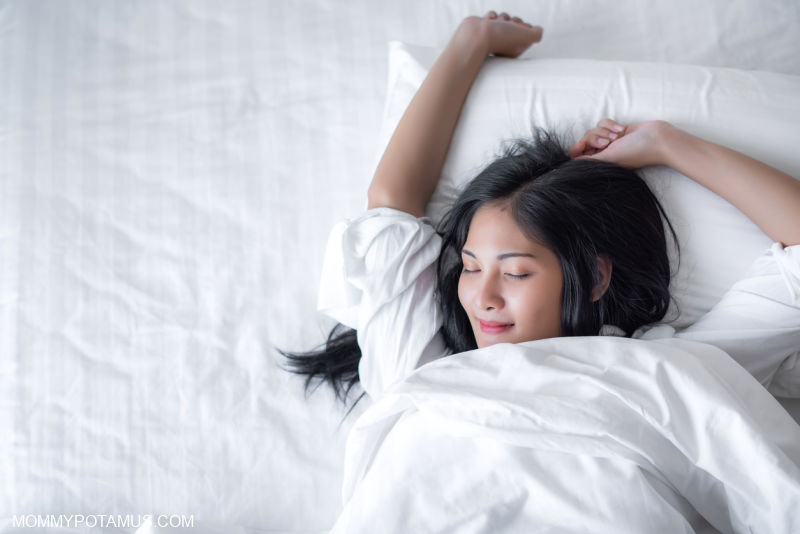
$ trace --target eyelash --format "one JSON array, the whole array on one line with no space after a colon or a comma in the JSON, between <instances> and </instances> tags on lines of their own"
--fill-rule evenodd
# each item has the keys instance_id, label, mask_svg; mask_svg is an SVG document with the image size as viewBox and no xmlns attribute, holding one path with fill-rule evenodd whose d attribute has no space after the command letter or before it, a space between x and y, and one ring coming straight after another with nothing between
<instances>
[{"instance_id":1,"label":"eyelash","mask_svg":"<svg viewBox=\"0 0 800 534\"><path fill-rule=\"evenodd\" d=\"M509 273L503 273L510 277L517 279L523 279L529 276L529 274L517 275L516 275ZM478 272L477 270L467 270L465 267L462 272L468 274Z\"/></svg>"}]
</instances>

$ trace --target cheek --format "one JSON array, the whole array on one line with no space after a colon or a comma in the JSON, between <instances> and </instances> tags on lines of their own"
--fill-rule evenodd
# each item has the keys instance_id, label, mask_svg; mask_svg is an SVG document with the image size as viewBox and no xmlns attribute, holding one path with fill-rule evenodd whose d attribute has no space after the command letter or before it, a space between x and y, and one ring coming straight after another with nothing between
<instances>
[{"instance_id":1,"label":"cheek","mask_svg":"<svg viewBox=\"0 0 800 534\"><path fill-rule=\"evenodd\" d=\"M515 290L506 292L505 299L505 305L513 314L517 318L519 322L523 322L536 316L540 305L541 296L531 284L524 287L517 287Z\"/></svg>"},{"instance_id":2,"label":"cheek","mask_svg":"<svg viewBox=\"0 0 800 534\"><path fill-rule=\"evenodd\" d=\"M466 306L465 304L467 300L468 286L465 282L463 275L459 277L458 288L458 295L459 301L462 307L466 310Z\"/></svg>"},{"instance_id":3,"label":"cheek","mask_svg":"<svg viewBox=\"0 0 800 534\"><path fill-rule=\"evenodd\" d=\"M553 303L556 306L560 309L562 299L563 287L563 279L560 270L553 274L550 281L548 285L549 289L550 299Z\"/></svg>"},{"instance_id":4,"label":"cheek","mask_svg":"<svg viewBox=\"0 0 800 534\"><path fill-rule=\"evenodd\" d=\"M560 301L560 291L556 293L552 287L541 278L535 282L517 288L513 291L506 292L506 305L522 323L538 323L551 313L557 313Z\"/></svg>"}]
</instances>

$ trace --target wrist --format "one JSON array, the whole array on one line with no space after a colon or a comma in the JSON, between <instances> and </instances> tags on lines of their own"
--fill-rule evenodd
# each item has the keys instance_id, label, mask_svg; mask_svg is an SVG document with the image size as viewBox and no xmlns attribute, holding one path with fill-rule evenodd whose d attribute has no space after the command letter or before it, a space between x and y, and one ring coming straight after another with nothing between
<instances>
[{"instance_id":1,"label":"wrist","mask_svg":"<svg viewBox=\"0 0 800 534\"><path fill-rule=\"evenodd\" d=\"M676 153L680 151L675 149L683 142L684 137L689 134L666 121L658 121L658 140L657 144L658 148L658 164L674 167L675 157Z\"/></svg>"},{"instance_id":2,"label":"wrist","mask_svg":"<svg viewBox=\"0 0 800 534\"><path fill-rule=\"evenodd\" d=\"M452 41L460 47L469 51L475 55L485 58L489 55L490 45L490 32L489 21L477 16L471 16L465 18L458 27Z\"/></svg>"}]
</instances>

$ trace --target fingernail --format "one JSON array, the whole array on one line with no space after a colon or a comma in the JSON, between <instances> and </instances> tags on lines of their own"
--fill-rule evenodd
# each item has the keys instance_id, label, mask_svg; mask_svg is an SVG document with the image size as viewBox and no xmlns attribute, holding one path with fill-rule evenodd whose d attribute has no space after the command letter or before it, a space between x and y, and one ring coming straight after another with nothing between
<instances>
[{"instance_id":1,"label":"fingernail","mask_svg":"<svg viewBox=\"0 0 800 534\"><path fill-rule=\"evenodd\" d=\"M613 140L617 139L618 135L615 133L610 133L609 136L610 139Z\"/></svg>"},{"instance_id":2,"label":"fingernail","mask_svg":"<svg viewBox=\"0 0 800 534\"><path fill-rule=\"evenodd\" d=\"M602 139L599 139L597 144L598 144L602 146L606 146L609 142L609 140L605 138L600 138Z\"/></svg>"},{"instance_id":3,"label":"fingernail","mask_svg":"<svg viewBox=\"0 0 800 534\"><path fill-rule=\"evenodd\" d=\"M624 130L624 126L620 125L614 125L612 128L613 130L617 132L621 132Z\"/></svg>"}]
</instances>

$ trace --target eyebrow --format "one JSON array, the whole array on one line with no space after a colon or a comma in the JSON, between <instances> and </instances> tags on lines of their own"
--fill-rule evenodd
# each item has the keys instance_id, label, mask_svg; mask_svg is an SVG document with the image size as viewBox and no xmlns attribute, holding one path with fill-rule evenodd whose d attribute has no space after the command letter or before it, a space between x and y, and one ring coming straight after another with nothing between
<instances>
[{"instance_id":1,"label":"eyebrow","mask_svg":"<svg viewBox=\"0 0 800 534\"><path fill-rule=\"evenodd\" d=\"M497 256L497 260L502 260L511 257L528 257L536 259L535 255L529 253L511 252L507 252L509 253L504 253ZM466 249L462 249L462 253L477 259L474 253Z\"/></svg>"}]
</instances>

